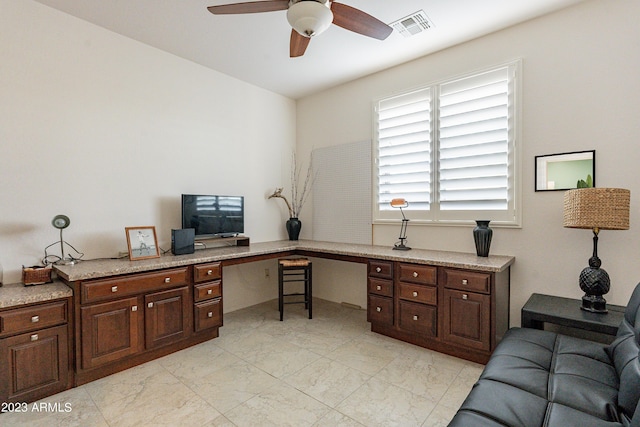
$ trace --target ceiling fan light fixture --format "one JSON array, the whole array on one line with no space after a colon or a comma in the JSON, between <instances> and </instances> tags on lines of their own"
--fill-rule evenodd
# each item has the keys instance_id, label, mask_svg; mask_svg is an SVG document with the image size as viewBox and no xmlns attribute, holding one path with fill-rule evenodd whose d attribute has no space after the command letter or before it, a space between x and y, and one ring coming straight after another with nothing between
<instances>
[{"instance_id":1,"label":"ceiling fan light fixture","mask_svg":"<svg viewBox=\"0 0 640 427\"><path fill-rule=\"evenodd\" d=\"M304 37L311 37L319 34L323 32L330 26L333 21L333 14L329 8L323 3L316 1L306 1L302 0L290 5L287 11L287 19L292 28Z\"/></svg>"}]
</instances>

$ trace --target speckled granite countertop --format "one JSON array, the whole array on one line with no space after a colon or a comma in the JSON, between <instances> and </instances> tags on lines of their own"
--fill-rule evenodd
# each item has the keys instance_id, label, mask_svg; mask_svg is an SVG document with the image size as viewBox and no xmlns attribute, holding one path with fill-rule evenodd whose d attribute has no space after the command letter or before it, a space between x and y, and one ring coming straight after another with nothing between
<instances>
[{"instance_id":1,"label":"speckled granite countertop","mask_svg":"<svg viewBox=\"0 0 640 427\"><path fill-rule=\"evenodd\" d=\"M58 275L69 281L75 281L176 267L209 262L232 260L256 256L277 254L283 252L298 250L323 254L329 254L426 264L491 272L500 272L509 267L516 259L511 256L492 255L488 257L478 257L474 254L467 253L413 249L409 251L395 251L391 247L301 240L299 241L282 241L253 243L249 246L231 246L197 250L194 254L175 256L171 254L164 255L158 258L135 261L124 259L109 259L82 261L74 265L65 265L55 266Z\"/></svg>"},{"instance_id":2,"label":"speckled granite countertop","mask_svg":"<svg viewBox=\"0 0 640 427\"><path fill-rule=\"evenodd\" d=\"M60 281L55 281L49 284L30 286L25 286L21 283L11 284L7 284L0 288L0 309L5 308L34 303L47 301L55 299L69 297L73 294L72 289Z\"/></svg>"}]
</instances>

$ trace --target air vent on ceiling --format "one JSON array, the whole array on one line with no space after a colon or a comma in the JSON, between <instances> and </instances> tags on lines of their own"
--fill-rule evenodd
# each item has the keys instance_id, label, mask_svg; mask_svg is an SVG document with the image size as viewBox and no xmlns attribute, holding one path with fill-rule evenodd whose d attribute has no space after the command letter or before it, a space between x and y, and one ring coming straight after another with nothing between
<instances>
[{"instance_id":1,"label":"air vent on ceiling","mask_svg":"<svg viewBox=\"0 0 640 427\"><path fill-rule=\"evenodd\" d=\"M405 37L411 37L429 29L433 26L433 22L428 17L424 11L421 10L390 24L390 26Z\"/></svg>"}]
</instances>

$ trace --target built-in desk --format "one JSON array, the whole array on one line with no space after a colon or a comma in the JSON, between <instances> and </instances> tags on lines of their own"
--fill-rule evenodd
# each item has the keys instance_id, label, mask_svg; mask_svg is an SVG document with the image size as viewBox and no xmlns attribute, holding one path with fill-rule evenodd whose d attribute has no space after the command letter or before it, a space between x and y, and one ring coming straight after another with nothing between
<instances>
[{"instance_id":1,"label":"built-in desk","mask_svg":"<svg viewBox=\"0 0 640 427\"><path fill-rule=\"evenodd\" d=\"M134 261L115 259L84 261L77 264L55 266L56 272L74 291L75 357L76 385L82 384L195 344L217 337L223 322L223 268L227 266L291 255L300 255L367 264L368 316L373 331L435 350L478 362L485 362L509 325L509 276L514 257L500 256L478 257L474 254L416 249L404 252L394 250L390 247L300 240L253 243L249 246L233 246L199 250L192 254Z\"/></svg>"},{"instance_id":2,"label":"built-in desk","mask_svg":"<svg viewBox=\"0 0 640 427\"><path fill-rule=\"evenodd\" d=\"M466 269L487 272L502 272L509 269L515 260L512 256L492 255L488 257L478 257L474 254L468 253L414 249L410 251L398 251L386 246L365 245L302 240L298 241L281 241L253 243L249 246L232 246L198 250L193 254L175 256L168 253L159 258L136 261L125 259L109 259L80 262L74 265L54 266L59 276L69 282L183 266L220 261L224 265L230 265L280 257L290 254L296 254L361 263L366 263L371 259L376 259Z\"/></svg>"}]
</instances>

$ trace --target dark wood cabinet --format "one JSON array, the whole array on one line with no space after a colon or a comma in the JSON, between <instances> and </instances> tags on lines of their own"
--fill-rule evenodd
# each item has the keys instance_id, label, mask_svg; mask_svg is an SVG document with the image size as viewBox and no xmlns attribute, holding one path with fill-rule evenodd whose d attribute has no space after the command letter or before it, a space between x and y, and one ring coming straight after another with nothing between
<instances>
[{"instance_id":1,"label":"dark wood cabinet","mask_svg":"<svg viewBox=\"0 0 640 427\"><path fill-rule=\"evenodd\" d=\"M95 304L81 308L81 341L82 369L90 369L104 364L113 362L136 353L142 349L141 340L143 333L141 326L142 312L139 306L139 297L131 297L114 301Z\"/></svg>"},{"instance_id":2,"label":"dark wood cabinet","mask_svg":"<svg viewBox=\"0 0 640 427\"><path fill-rule=\"evenodd\" d=\"M398 313L398 329L414 334L422 338L437 337L437 268L431 266L403 263L397 263L396 294Z\"/></svg>"},{"instance_id":3,"label":"dark wood cabinet","mask_svg":"<svg viewBox=\"0 0 640 427\"><path fill-rule=\"evenodd\" d=\"M384 327L392 326L395 322L394 311L394 305L393 262L379 261L371 260L368 264L368 270L367 287L368 291L367 300L367 320L372 323Z\"/></svg>"},{"instance_id":4,"label":"dark wood cabinet","mask_svg":"<svg viewBox=\"0 0 640 427\"><path fill-rule=\"evenodd\" d=\"M161 356L218 336L218 329L222 324L222 275L221 264L216 262L140 273L71 282L72 287L79 290L76 300L77 327L76 340L79 344L76 350L76 383L79 385L154 359Z\"/></svg>"},{"instance_id":5,"label":"dark wood cabinet","mask_svg":"<svg viewBox=\"0 0 640 427\"><path fill-rule=\"evenodd\" d=\"M493 349L508 326L509 270L498 272L486 272L401 262L370 260L368 266L368 307L367 317L373 331L435 350L482 363L486 362Z\"/></svg>"},{"instance_id":6,"label":"dark wood cabinet","mask_svg":"<svg viewBox=\"0 0 640 427\"><path fill-rule=\"evenodd\" d=\"M0 312L0 379L0 402L30 402L70 388L72 384L72 372L70 363L69 318L70 298Z\"/></svg>"},{"instance_id":7,"label":"dark wood cabinet","mask_svg":"<svg viewBox=\"0 0 640 427\"><path fill-rule=\"evenodd\" d=\"M196 282L194 294L194 322L195 331L198 332L209 329L218 328L223 325L222 296L222 268L220 262L199 265L194 268L194 281Z\"/></svg>"}]
</instances>

